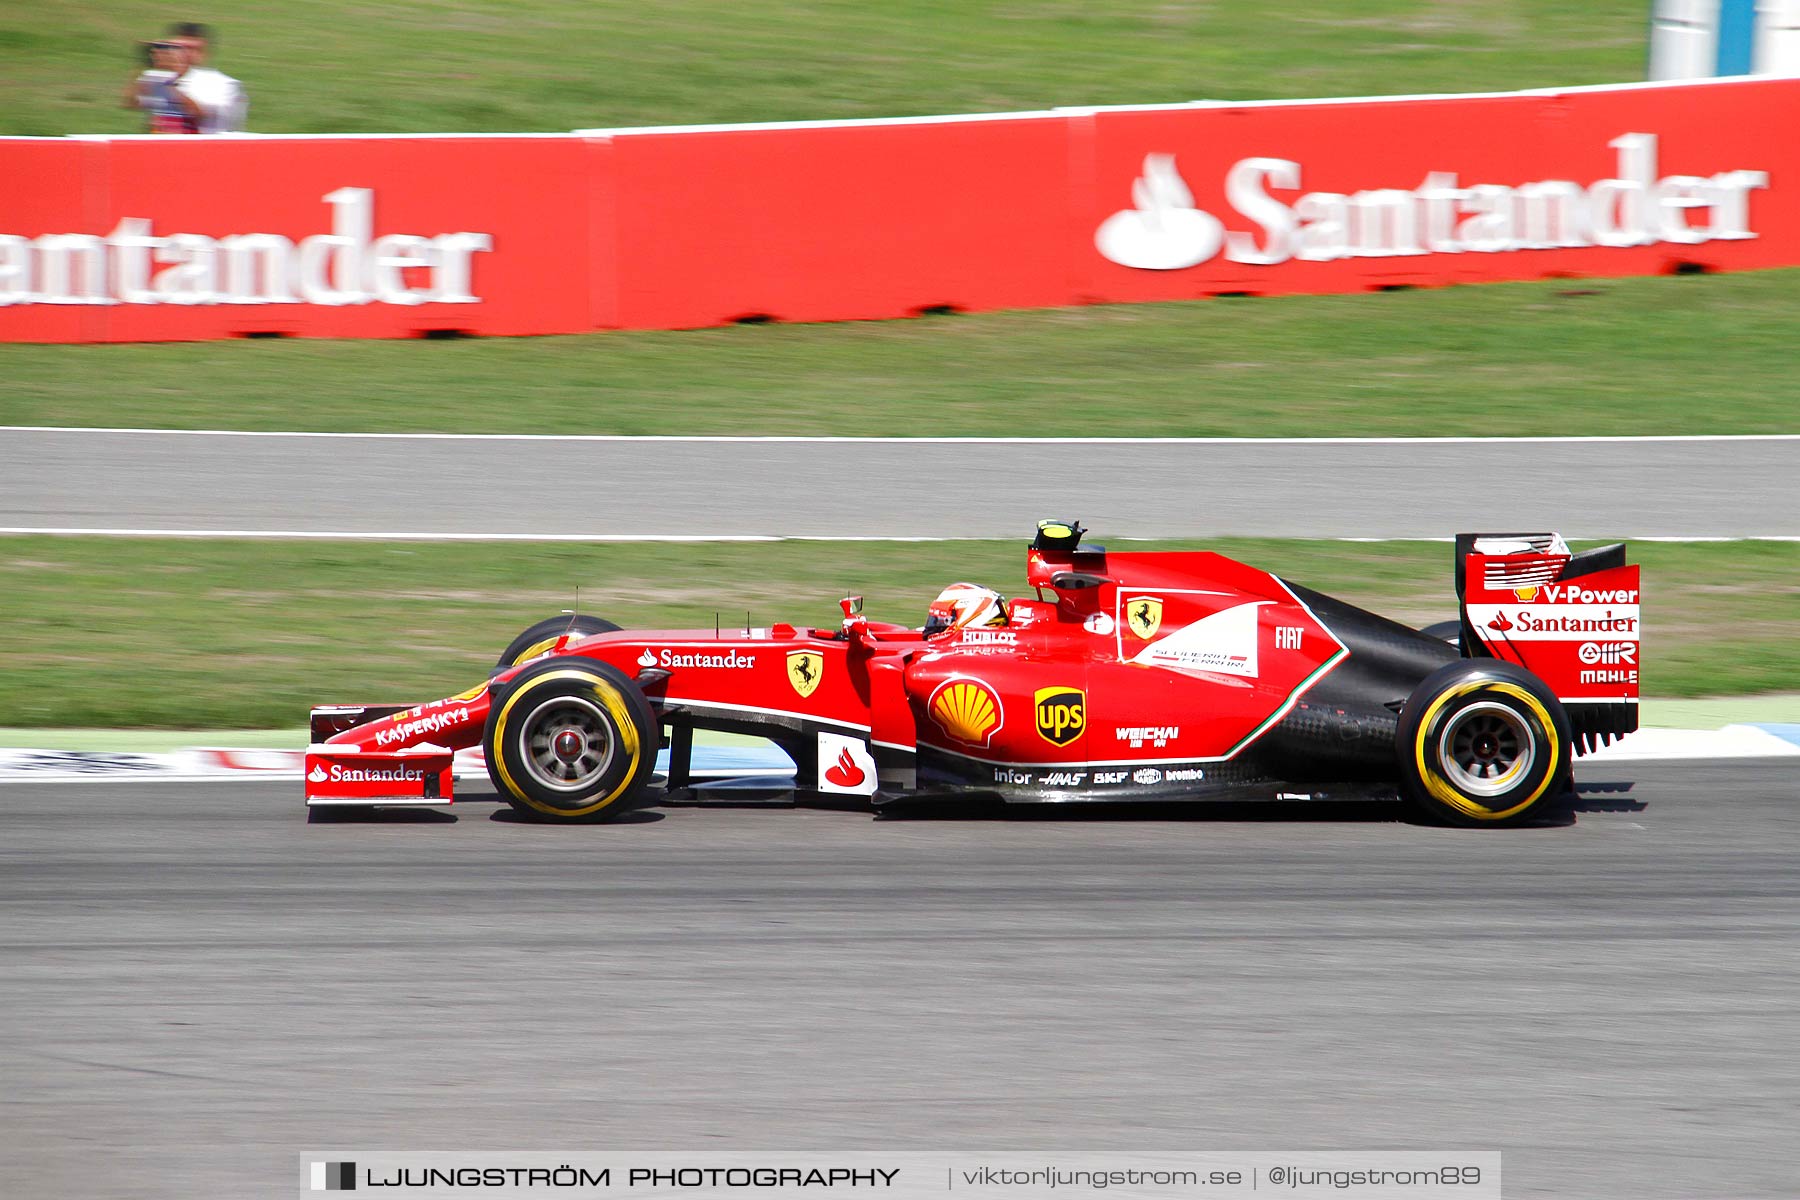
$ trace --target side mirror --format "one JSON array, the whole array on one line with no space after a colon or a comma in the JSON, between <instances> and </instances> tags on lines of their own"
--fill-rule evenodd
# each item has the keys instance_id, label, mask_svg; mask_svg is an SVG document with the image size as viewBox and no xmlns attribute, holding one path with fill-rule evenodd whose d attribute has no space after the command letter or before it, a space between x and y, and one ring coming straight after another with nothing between
<instances>
[{"instance_id":1,"label":"side mirror","mask_svg":"<svg viewBox=\"0 0 1800 1200\"><path fill-rule=\"evenodd\" d=\"M844 614L842 626L846 639L859 646L867 647L870 643L867 619L862 616L863 600L862 596L844 597L839 601L840 607Z\"/></svg>"}]
</instances>

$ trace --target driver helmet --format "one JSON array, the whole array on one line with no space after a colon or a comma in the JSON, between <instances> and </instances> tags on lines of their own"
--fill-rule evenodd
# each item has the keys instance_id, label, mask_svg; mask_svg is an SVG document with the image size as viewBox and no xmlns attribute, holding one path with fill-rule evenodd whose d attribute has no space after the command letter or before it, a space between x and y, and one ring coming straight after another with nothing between
<instances>
[{"instance_id":1,"label":"driver helmet","mask_svg":"<svg viewBox=\"0 0 1800 1200\"><path fill-rule=\"evenodd\" d=\"M957 582L946 587L931 604L923 631L927 637L949 630L1005 626L1008 618L1006 604L1000 594L991 589L967 582Z\"/></svg>"}]
</instances>

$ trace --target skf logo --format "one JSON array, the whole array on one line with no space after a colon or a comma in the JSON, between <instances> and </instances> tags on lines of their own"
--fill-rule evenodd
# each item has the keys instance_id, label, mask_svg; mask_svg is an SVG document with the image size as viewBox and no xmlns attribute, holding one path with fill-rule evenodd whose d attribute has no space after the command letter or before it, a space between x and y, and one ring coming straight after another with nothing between
<instances>
[{"instance_id":1,"label":"skf logo","mask_svg":"<svg viewBox=\"0 0 1800 1200\"><path fill-rule=\"evenodd\" d=\"M1154 637L1160 627L1163 610L1163 603L1159 598L1147 597L1134 597L1127 602L1126 608L1127 626L1134 635L1143 640L1147 641Z\"/></svg>"},{"instance_id":2,"label":"skf logo","mask_svg":"<svg viewBox=\"0 0 1800 1200\"><path fill-rule=\"evenodd\" d=\"M823 656L815 651L801 650L788 652L786 660L788 680L801 698L807 698L816 690L822 680L823 668Z\"/></svg>"},{"instance_id":3,"label":"skf logo","mask_svg":"<svg viewBox=\"0 0 1800 1200\"><path fill-rule=\"evenodd\" d=\"M1052 744L1063 746L1080 736L1085 727L1085 696L1082 690L1063 687L1053 687L1038 690L1035 694L1035 712L1037 729L1040 735Z\"/></svg>"},{"instance_id":4,"label":"skf logo","mask_svg":"<svg viewBox=\"0 0 1800 1200\"><path fill-rule=\"evenodd\" d=\"M986 683L971 679L956 679L940 685L927 704L928 712L936 724L952 739L971 746L986 747L992 736L1003 724L1003 710L998 696Z\"/></svg>"}]
</instances>

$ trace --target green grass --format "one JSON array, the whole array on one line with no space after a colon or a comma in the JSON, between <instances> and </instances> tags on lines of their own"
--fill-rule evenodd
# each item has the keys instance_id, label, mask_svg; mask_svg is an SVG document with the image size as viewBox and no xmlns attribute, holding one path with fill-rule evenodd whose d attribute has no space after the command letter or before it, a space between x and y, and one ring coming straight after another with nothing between
<instances>
[{"instance_id":1,"label":"green grass","mask_svg":"<svg viewBox=\"0 0 1800 1200\"><path fill-rule=\"evenodd\" d=\"M481 680L501 647L524 625L570 606L579 584L583 608L635 627L711 627L716 610L724 625L752 622L836 623L835 598L851 588L866 594L871 617L916 623L942 583L969 577L1012 592L1022 590L1023 546L1015 541L845 546L797 542L751 545L520 545L216 542L0 537L0 589L8 615L0 627L0 726L269 728L293 725L312 703L430 699ZM1646 691L1676 697L1790 690L1800 673L1800 546L1741 544L1637 545L1647 578ZM1208 545L1403 620L1422 625L1454 614L1448 547L1440 544L1220 541Z\"/></svg>"},{"instance_id":2,"label":"green grass","mask_svg":"<svg viewBox=\"0 0 1800 1200\"><path fill-rule=\"evenodd\" d=\"M1800 425L1800 377L1791 368L1800 271L1515 284L1345 296L1220 300L831 325L759 326L677 333L613 333L561 338L442 341L237 341L160 345L0 346L0 424L127 425L192 428L604 433L877 433L1103 435L1613 434L1794 432Z\"/></svg>"},{"instance_id":3,"label":"green grass","mask_svg":"<svg viewBox=\"0 0 1800 1200\"><path fill-rule=\"evenodd\" d=\"M136 68L135 41L160 34L171 18L212 21L221 35L213 64L245 81L252 97L251 127L263 132L546 131L598 126L903 115L1216 98L1246 99L1565 86L1643 78L1649 9L1645 0L1309 0L1144 3L1116 0L797 0L750 5L723 0L663 0L654 4L583 0L387 0L379 5L323 0L300 4L256 0L175 9L151 0L63 0L49 8L5 0L0 13L0 134L136 132L139 120L117 106L117 94Z\"/></svg>"},{"instance_id":4,"label":"green grass","mask_svg":"<svg viewBox=\"0 0 1800 1200\"><path fill-rule=\"evenodd\" d=\"M993 314L899 322L425 343L300 341L80 347L0 346L0 423L288 429L737 433L878 432L1210 435L1791 432L1799 387L1789 369L1794 272L1729 277L1509 285L1398 294L1244 300ZM245 3L182 13L218 24L217 64L248 82L255 129L278 132L559 130L589 126L1009 110L1071 104L1503 89L1609 82L1642 77L1648 22L1645 0L1315 0L1127 3L1123 0L791 1L760 5L684 0L649 5L569 0ZM0 133L127 132L138 119L115 105L135 39L155 34L172 12L147 0L66 0L53 11L0 0Z\"/></svg>"}]
</instances>

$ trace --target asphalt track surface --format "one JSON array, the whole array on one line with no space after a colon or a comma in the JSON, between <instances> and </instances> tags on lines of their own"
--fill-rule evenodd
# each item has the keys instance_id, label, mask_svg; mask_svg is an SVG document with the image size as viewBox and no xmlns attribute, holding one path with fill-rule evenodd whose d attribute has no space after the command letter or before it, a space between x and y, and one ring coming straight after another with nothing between
<instances>
[{"instance_id":1,"label":"asphalt track surface","mask_svg":"<svg viewBox=\"0 0 1800 1200\"><path fill-rule=\"evenodd\" d=\"M1043 516L1076 517L1109 536L1446 537L1462 530L1556 529L1571 537L1800 536L1800 440L1237 441L1053 442L742 439L481 439L288 435L266 436L0 428L0 529L215 531L576 537L837 536L1018 537Z\"/></svg>"},{"instance_id":2,"label":"asphalt track surface","mask_svg":"<svg viewBox=\"0 0 1800 1200\"><path fill-rule=\"evenodd\" d=\"M1800 811L1787 766L1757 761L1588 767L1575 823L1522 830L1456 830L1404 823L1393 805L1213 809L1183 818L894 821L829 810L667 810L614 826L570 828L521 823L490 800L372 822L306 823L293 785L0 784L0 1177L16 1196L240 1196L286 1194L302 1150L888 1149L1500 1149L1508 1197L1792 1197L1800 1172L1791 1118L1800 1106Z\"/></svg>"}]
</instances>

